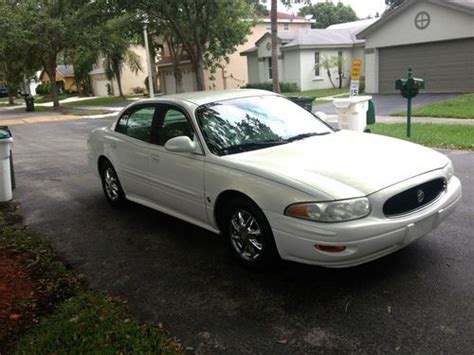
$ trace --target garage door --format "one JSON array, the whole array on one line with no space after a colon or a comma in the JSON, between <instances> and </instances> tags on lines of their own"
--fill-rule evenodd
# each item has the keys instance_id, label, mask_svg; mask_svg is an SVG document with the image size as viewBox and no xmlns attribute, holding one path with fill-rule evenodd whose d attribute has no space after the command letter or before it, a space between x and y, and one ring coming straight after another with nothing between
<instances>
[{"instance_id":1,"label":"garage door","mask_svg":"<svg viewBox=\"0 0 474 355\"><path fill-rule=\"evenodd\" d=\"M107 96L108 94L108 90L107 85L111 83L107 80L93 80L92 84L93 88L94 95L97 96Z\"/></svg>"},{"instance_id":2,"label":"garage door","mask_svg":"<svg viewBox=\"0 0 474 355\"><path fill-rule=\"evenodd\" d=\"M407 69L410 64L413 68L416 77L424 78L426 82L426 89L422 92L431 93L468 92L474 92L474 38L460 40L437 42L421 44L383 48L379 49L379 93L394 93L395 80L401 77L405 78L407 75Z\"/></svg>"}]
</instances>

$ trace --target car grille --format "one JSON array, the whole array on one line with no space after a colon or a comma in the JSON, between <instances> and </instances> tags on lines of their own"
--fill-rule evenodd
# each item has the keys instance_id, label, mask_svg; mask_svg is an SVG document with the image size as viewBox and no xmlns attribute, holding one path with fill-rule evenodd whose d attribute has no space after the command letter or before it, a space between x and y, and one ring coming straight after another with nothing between
<instances>
[{"instance_id":1,"label":"car grille","mask_svg":"<svg viewBox=\"0 0 474 355\"><path fill-rule=\"evenodd\" d=\"M404 214L418 209L428 204L437 198L446 187L446 182L444 178L439 178L414 187L398 194L392 197L385 202L383 209L384 214L389 217Z\"/></svg>"}]
</instances>

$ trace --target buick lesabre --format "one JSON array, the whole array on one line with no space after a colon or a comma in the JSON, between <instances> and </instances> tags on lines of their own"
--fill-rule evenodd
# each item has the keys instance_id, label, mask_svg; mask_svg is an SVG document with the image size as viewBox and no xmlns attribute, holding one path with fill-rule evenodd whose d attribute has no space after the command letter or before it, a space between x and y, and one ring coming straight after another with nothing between
<instances>
[{"instance_id":1,"label":"buick lesabre","mask_svg":"<svg viewBox=\"0 0 474 355\"><path fill-rule=\"evenodd\" d=\"M125 108L114 123L91 132L88 141L88 156L91 169L100 176L105 196L112 206L119 207L129 200L160 211L224 236L233 255L247 267L266 268L281 259L330 267L348 267L367 262L399 250L435 229L455 208L461 197L461 183L454 175L452 163L445 155L431 149L408 142L373 134L334 130L322 120L281 96L266 91L250 90L231 90L220 92L204 92L173 95L136 102Z\"/></svg>"}]
</instances>

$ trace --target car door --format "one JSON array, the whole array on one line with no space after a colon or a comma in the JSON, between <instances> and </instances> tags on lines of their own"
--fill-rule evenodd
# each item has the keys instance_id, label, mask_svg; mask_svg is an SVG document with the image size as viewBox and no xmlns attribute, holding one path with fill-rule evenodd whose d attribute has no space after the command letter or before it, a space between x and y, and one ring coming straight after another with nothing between
<instances>
[{"instance_id":1,"label":"car door","mask_svg":"<svg viewBox=\"0 0 474 355\"><path fill-rule=\"evenodd\" d=\"M125 112L116 124L115 131L108 135L105 140L106 149L116 170L123 189L128 196L137 196L149 200L153 200L151 189L151 182L149 169L150 159L149 145L152 140L153 124L157 108L156 104L135 105Z\"/></svg>"},{"instance_id":2,"label":"car door","mask_svg":"<svg viewBox=\"0 0 474 355\"><path fill-rule=\"evenodd\" d=\"M207 223L207 217L204 196L204 155L193 126L185 110L175 105L161 104L158 110L157 138L150 148L150 171L152 176L156 203L161 206L186 216ZM169 139L182 135L187 136L196 142L201 149L201 152L193 153L179 153L167 151L164 146Z\"/></svg>"}]
</instances>

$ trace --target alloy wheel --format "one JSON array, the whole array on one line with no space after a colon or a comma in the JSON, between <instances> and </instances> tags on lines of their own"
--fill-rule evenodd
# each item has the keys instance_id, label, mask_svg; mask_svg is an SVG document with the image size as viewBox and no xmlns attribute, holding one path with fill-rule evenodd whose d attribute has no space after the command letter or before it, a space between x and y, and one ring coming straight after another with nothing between
<instances>
[{"instance_id":1,"label":"alloy wheel","mask_svg":"<svg viewBox=\"0 0 474 355\"><path fill-rule=\"evenodd\" d=\"M230 230L232 246L241 258L249 262L255 261L262 253L264 246L262 242L262 231L256 219L248 212L244 210L236 210L230 220Z\"/></svg>"}]
</instances>

